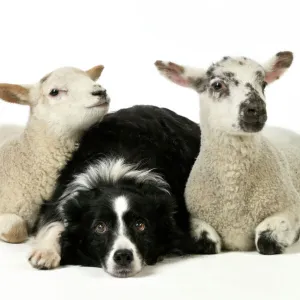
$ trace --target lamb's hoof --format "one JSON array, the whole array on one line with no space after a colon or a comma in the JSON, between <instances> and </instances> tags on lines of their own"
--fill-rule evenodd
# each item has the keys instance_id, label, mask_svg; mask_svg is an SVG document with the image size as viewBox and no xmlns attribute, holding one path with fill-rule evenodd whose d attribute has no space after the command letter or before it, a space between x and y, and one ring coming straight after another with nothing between
<instances>
[{"instance_id":1,"label":"lamb's hoof","mask_svg":"<svg viewBox=\"0 0 300 300\"><path fill-rule=\"evenodd\" d=\"M220 243L218 239L211 239L209 234L207 231L203 231L200 238L196 241L196 252L199 254L207 254L205 255L217 254L221 252L221 247Z\"/></svg>"},{"instance_id":2,"label":"lamb's hoof","mask_svg":"<svg viewBox=\"0 0 300 300\"><path fill-rule=\"evenodd\" d=\"M266 230L266 231L261 232L258 237L256 246L259 253L265 255L269 255L282 254L285 248L285 246L279 243L272 237L272 233L270 230Z\"/></svg>"},{"instance_id":3,"label":"lamb's hoof","mask_svg":"<svg viewBox=\"0 0 300 300\"><path fill-rule=\"evenodd\" d=\"M31 254L28 260L33 267L40 270L46 270L53 269L59 266L61 258L57 251L53 249L35 249Z\"/></svg>"},{"instance_id":4,"label":"lamb's hoof","mask_svg":"<svg viewBox=\"0 0 300 300\"><path fill-rule=\"evenodd\" d=\"M192 218L191 221L191 236L192 236L194 240L194 244L192 246L193 249L191 249L193 253L200 254L216 254L221 252L221 238L213 227L200 219L196 218Z\"/></svg>"}]
</instances>

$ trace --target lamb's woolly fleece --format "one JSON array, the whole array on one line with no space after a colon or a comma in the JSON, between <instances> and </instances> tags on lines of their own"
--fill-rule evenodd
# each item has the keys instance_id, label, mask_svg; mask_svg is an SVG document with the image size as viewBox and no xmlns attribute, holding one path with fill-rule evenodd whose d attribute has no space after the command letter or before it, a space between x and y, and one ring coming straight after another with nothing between
<instances>
[{"instance_id":1,"label":"lamb's woolly fleece","mask_svg":"<svg viewBox=\"0 0 300 300\"><path fill-rule=\"evenodd\" d=\"M30 106L30 115L25 128L6 126L0 132L0 161L1 165L0 172L0 239L12 243L19 243L25 241L34 224L42 202L48 200L52 194L59 173L71 156L84 131L101 120L108 110L110 99L103 87L96 83L101 74L104 67L100 64L86 71L71 67L63 67L55 70L42 78L39 82L29 85L20 85L0 83L0 98L7 102ZM63 86L63 90L57 88Z\"/></svg>"},{"instance_id":2,"label":"lamb's woolly fleece","mask_svg":"<svg viewBox=\"0 0 300 300\"><path fill-rule=\"evenodd\" d=\"M49 199L54 188L58 173L70 157L76 146L76 139L68 138L63 137L59 138L51 133L45 122L32 118L23 133L18 138L8 141L1 146L0 157L0 161L7 162L0 167L0 181L6 183L1 185L0 196L0 213L6 213L15 214L24 219L28 224L30 228L35 221L40 206L43 200Z\"/></svg>"},{"instance_id":3,"label":"lamb's woolly fleece","mask_svg":"<svg viewBox=\"0 0 300 300\"><path fill-rule=\"evenodd\" d=\"M0 146L8 141L17 137L21 135L24 130L24 126L14 125L2 125L0 128Z\"/></svg>"},{"instance_id":4,"label":"lamb's woolly fleece","mask_svg":"<svg viewBox=\"0 0 300 300\"><path fill-rule=\"evenodd\" d=\"M255 245L255 229L263 220L272 215L286 216L288 223L285 231L291 231L291 239L297 238L297 232L290 229L299 228L300 206L300 198L298 192L300 192L300 135L284 129L267 127L260 133L255 135L242 137L209 131L209 138L202 139L201 151L194 165L187 183L185 192L188 209L195 216L201 216L201 220L205 221L213 227L221 237L223 249L232 250L252 250Z\"/></svg>"}]
</instances>

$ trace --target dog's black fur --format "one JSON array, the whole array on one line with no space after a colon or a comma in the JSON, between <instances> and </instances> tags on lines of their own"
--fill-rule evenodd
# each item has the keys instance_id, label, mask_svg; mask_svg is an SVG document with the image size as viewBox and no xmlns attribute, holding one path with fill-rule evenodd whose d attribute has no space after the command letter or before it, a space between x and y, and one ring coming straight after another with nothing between
<instances>
[{"instance_id":1,"label":"dog's black fur","mask_svg":"<svg viewBox=\"0 0 300 300\"><path fill-rule=\"evenodd\" d=\"M131 239L136 245L147 264L155 263L159 257L175 249L185 252L184 245L189 237L189 215L186 208L184 198L184 191L187 179L200 149L200 129L198 124L168 109L145 105L139 105L107 114L102 121L94 126L86 132L72 158L61 173L52 199L42 206L38 228L47 223L62 220L57 211L57 207L68 183L72 181L74 175L84 172L87 167L109 157L124 158L125 163L132 164L139 164L138 169L152 169L164 178L169 185L170 195L161 189L152 182L138 183L131 179L121 180L114 184L99 180L98 188L80 193L73 201L68 201L64 208L64 215L68 225L61 238L62 256L61 265L68 264L90 266L104 266L99 255L106 256L106 248L109 244L109 237L97 236L92 229L104 207L107 207L111 197L122 195L128 196L133 213L138 215L147 223L147 229L142 235L130 234ZM113 223L114 217L107 214L107 218Z\"/></svg>"}]
</instances>

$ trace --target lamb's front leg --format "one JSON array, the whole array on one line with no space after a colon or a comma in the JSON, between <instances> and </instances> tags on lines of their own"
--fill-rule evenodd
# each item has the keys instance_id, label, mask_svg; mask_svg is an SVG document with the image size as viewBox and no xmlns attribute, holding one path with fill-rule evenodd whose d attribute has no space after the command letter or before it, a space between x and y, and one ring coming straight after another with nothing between
<instances>
[{"instance_id":1,"label":"lamb's front leg","mask_svg":"<svg viewBox=\"0 0 300 300\"><path fill-rule=\"evenodd\" d=\"M196 218L191 218L191 233L192 237L196 240L195 251L196 253L201 254L216 254L221 252L221 239L220 237L214 228L205 222L200 219Z\"/></svg>"},{"instance_id":2,"label":"lamb's front leg","mask_svg":"<svg viewBox=\"0 0 300 300\"><path fill-rule=\"evenodd\" d=\"M295 212L282 212L269 217L264 220L257 226L255 234L255 243L257 251L262 254L268 255L279 254L283 253L285 249L295 243L299 238L299 218Z\"/></svg>"},{"instance_id":3,"label":"lamb's front leg","mask_svg":"<svg viewBox=\"0 0 300 300\"><path fill-rule=\"evenodd\" d=\"M64 229L63 223L59 222L55 222L48 224L41 228L38 233L36 237L34 242L35 244L33 249L30 255L29 260L32 266L38 269L52 269L58 267L60 263L61 257L61 249L59 241L60 236Z\"/></svg>"}]
</instances>

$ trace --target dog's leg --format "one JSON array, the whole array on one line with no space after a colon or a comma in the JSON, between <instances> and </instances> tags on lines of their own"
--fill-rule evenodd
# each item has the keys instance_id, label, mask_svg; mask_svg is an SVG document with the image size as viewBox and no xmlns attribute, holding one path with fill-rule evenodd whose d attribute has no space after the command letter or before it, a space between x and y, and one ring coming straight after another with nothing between
<instances>
[{"instance_id":1,"label":"dog's leg","mask_svg":"<svg viewBox=\"0 0 300 300\"><path fill-rule=\"evenodd\" d=\"M300 229L299 222L299 218L295 212L282 212L269 217L264 220L257 226L255 234L255 243L257 251L262 254L268 255L279 254L283 253L285 249L295 243L299 238Z\"/></svg>"},{"instance_id":2,"label":"dog's leg","mask_svg":"<svg viewBox=\"0 0 300 300\"><path fill-rule=\"evenodd\" d=\"M213 227L208 224L205 222L197 218L192 218L191 221L191 234L192 238L194 238L196 242L195 248L195 252L199 254L216 254L221 252L221 239L218 234Z\"/></svg>"},{"instance_id":3,"label":"dog's leg","mask_svg":"<svg viewBox=\"0 0 300 300\"><path fill-rule=\"evenodd\" d=\"M61 248L59 242L60 236L64 229L63 223L59 222L54 222L46 225L41 228L38 233L34 241L34 246L32 251L29 257L29 261L34 268L41 269L52 269L58 267L60 263L61 258L60 253L61 255Z\"/></svg>"},{"instance_id":4,"label":"dog's leg","mask_svg":"<svg viewBox=\"0 0 300 300\"><path fill-rule=\"evenodd\" d=\"M21 217L15 214L4 214L0 215L0 239L6 242L11 243L20 243L25 242L28 238L27 224L26 223Z\"/></svg>"}]
</instances>

